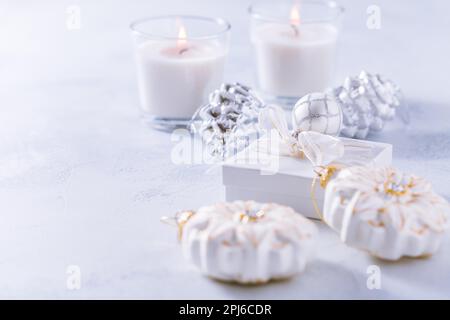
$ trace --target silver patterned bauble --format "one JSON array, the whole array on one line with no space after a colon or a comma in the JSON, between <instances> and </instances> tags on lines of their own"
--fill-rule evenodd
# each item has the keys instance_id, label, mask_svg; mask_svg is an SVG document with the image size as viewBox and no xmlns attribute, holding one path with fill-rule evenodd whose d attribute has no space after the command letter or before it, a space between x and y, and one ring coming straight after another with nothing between
<instances>
[{"instance_id":1,"label":"silver patterned bauble","mask_svg":"<svg viewBox=\"0 0 450 320\"><path fill-rule=\"evenodd\" d=\"M224 83L216 90L209 95L209 102L197 110L192 119L191 126L191 130L200 134L208 149L208 153L214 157L223 159L233 154L244 147L249 143L248 137L253 133L257 133L257 120L259 111L264 105L263 101L259 98L251 88L239 83L230 84Z\"/></svg>"},{"instance_id":2,"label":"silver patterned bauble","mask_svg":"<svg viewBox=\"0 0 450 320\"><path fill-rule=\"evenodd\" d=\"M292 122L295 130L306 131L315 131L330 135L336 136L340 133L342 118L342 114L340 106L337 103L333 96L326 93L322 93L318 92L309 94L300 99L295 105L292 112Z\"/></svg>"}]
</instances>

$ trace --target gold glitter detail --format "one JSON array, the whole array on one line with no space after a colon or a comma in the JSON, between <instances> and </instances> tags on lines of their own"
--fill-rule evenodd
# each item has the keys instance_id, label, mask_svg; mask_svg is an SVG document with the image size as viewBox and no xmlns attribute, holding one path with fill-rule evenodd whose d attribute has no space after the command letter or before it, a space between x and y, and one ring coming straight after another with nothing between
<instances>
[{"instance_id":1,"label":"gold glitter detail","mask_svg":"<svg viewBox=\"0 0 450 320\"><path fill-rule=\"evenodd\" d=\"M263 210L259 210L255 215L249 215L248 212L245 212L239 213L239 219L242 223L257 222L257 221L265 216L265 212Z\"/></svg>"},{"instance_id":2,"label":"gold glitter detail","mask_svg":"<svg viewBox=\"0 0 450 320\"><path fill-rule=\"evenodd\" d=\"M398 184L392 180L390 179L384 183L384 192L388 195L398 197L403 196L408 193L408 192L414 185L413 181L412 180L407 184Z\"/></svg>"},{"instance_id":3,"label":"gold glitter detail","mask_svg":"<svg viewBox=\"0 0 450 320\"><path fill-rule=\"evenodd\" d=\"M369 220L368 223L370 225L374 227L385 227L385 226L384 222L380 221L376 222L378 221Z\"/></svg>"}]
</instances>

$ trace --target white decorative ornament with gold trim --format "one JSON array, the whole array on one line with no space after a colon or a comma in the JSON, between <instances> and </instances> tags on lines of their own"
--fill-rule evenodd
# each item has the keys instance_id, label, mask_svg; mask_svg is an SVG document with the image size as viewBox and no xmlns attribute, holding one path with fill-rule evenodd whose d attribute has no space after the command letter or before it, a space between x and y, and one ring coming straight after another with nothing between
<instances>
[{"instance_id":1,"label":"white decorative ornament with gold trim","mask_svg":"<svg viewBox=\"0 0 450 320\"><path fill-rule=\"evenodd\" d=\"M413 257L429 256L438 250L444 233L450 226L450 207L447 201L433 191L430 183L416 176L402 173L392 168L383 168L361 167L357 166L344 169L327 185L324 206L324 219L327 224L340 233L341 240L347 244L367 251L373 255L386 260L397 260L404 256Z\"/></svg>"},{"instance_id":2,"label":"white decorative ornament with gold trim","mask_svg":"<svg viewBox=\"0 0 450 320\"><path fill-rule=\"evenodd\" d=\"M247 284L264 283L273 279L282 279L290 277L304 270L307 262L311 256L317 230L313 223L288 207L272 203L263 204L252 201L238 201L202 207L198 211L185 213L184 218L178 219L181 233L181 242L184 256L200 269L202 273L218 280L235 282Z\"/></svg>"}]
</instances>

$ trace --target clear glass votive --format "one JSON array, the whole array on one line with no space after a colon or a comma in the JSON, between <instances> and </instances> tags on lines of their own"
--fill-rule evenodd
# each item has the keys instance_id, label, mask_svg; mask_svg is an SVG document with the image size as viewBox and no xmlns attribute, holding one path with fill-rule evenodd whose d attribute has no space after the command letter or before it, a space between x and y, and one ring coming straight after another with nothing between
<instances>
[{"instance_id":1,"label":"clear glass votive","mask_svg":"<svg viewBox=\"0 0 450 320\"><path fill-rule=\"evenodd\" d=\"M146 18L133 22L130 26L135 43L135 52L140 100L143 118L153 127L166 130L186 126L197 109L207 102L209 93L220 86L223 79L224 66L229 47L230 24L222 19L195 16L172 15Z\"/></svg>"},{"instance_id":2,"label":"clear glass votive","mask_svg":"<svg viewBox=\"0 0 450 320\"><path fill-rule=\"evenodd\" d=\"M257 85L260 92L265 99L283 103L292 107L292 103L304 95L312 92L323 91L331 84L335 66L336 54L336 47L340 26L341 19L344 11L343 7L339 6L334 2L319 1L280 0L274 1L259 2L249 8L251 24L250 29L250 36L253 47L256 69Z\"/></svg>"}]
</instances>

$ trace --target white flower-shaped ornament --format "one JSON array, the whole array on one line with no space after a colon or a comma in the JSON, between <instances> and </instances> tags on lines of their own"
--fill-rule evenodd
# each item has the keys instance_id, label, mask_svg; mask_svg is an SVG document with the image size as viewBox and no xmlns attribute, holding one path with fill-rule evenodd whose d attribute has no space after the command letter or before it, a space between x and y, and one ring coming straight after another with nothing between
<instances>
[{"instance_id":1,"label":"white flower-shaped ornament","mask_svg":"<svg viewBox=\"0 0 450 320\"><path fill-rule=\"evenodd\" d=\"M200 208L195 213L189 212L183 214L177 222L182 229L180 238L184 256L206 275L219 280L243 283L264 283L272 279L288 278L302 271L311 257L317 231L313 223L291 208L271 203L263 204L252 201L235 201L237 202L220 203Z\"/></svg>"},{"instance_id":2,"label":"white flower-shaped ornament","mask_svg":"<svg viewBox=\"0 0 450 320\"><path fill-rule=\"evenodd\" d=\"M324 208L324 221L339 233L342 241L351 246L363 249L380 258L391 260L397 260L403 256L416 257L431 255L438 250L444 233L450 226L450 207L446 200L433 191L430 183L419 177L403 173L392 168L379 168L357 166L344 169L328 184L326 190Z\"/></svg>"}]
</instances>

